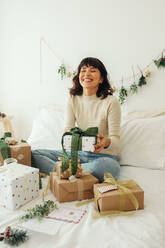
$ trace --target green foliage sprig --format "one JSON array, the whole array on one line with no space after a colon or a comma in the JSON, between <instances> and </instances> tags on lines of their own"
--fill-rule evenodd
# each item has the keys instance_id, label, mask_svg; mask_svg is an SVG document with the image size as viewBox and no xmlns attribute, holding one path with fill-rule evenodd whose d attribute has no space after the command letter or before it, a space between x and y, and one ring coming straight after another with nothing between
<instances>
[{"instance_id":1,"label":"green foliage sprig","mask_svg":"<svg viewBox=\"0 0 165 248\"><path fill-rule=\"evenodd\" d=\"M121 104L123 104L128 94L126 88L125 88L122 86L119 92L119 100Z\"/></svg>"},{"instance_id":2,"label":"green foliage sprig","mask_svg":"<svg viewBox=\"0 0 165 248\"><path fill-rule=\"evenodd\" d=\"M67 71L66 66L63 64L61 64L58 69L58 73L61 75L61 80L63 80L65 76L68 78L74 77L76 75L76 71L74 70L73 72Z\"/></svg>"},{"instance_id":3,"label":"green foliage sprig","mask_svg":"<svg viewBox=\"0 0 165 248\"><path fill-rule=\"evenodd\" d=\"M58 72L61 76L61 80L63 80L63 79L66 75L66 66L65 68L64 64L61 64L59 67Z\"/></svg>"},{"instance_id":4,"label":"green foliage sprig","mask_svg":"<svg viewBox=\"0 0 165 248\"><path fill-rule=\"evenodd\" d=\"M156 60L154 60L154 62L157 67L157 68L164 67L165 67L165 56L164 58L162 54L162 57L160 59Z\"/></svg>"},{"instance_id":5,"label":"green foliage sprig","mask_svg":"<svg viewBox=\"0 0 165 248\"><path fill-rule=\"evenodd\" d=\"M21 220L25 220L26 221L33 218L38 218L38 220L41 220L43 217L48 215L53 209L57 209L58 208L56 204L53 201L49 200L47 201L45 201L43 205L37 205L33 208L27 209L26 212L27 212L23 217L22 215Z\"/></svg>"},{"instance_id":6,"label":"green foliage sprig","mask_svg":"<svg viewBox=\"0 0 165 248\"><path fill-rule=\"evenodd\" d=\"M146 79L146 77L142 74L143 75L139 78L138 85L139 87L143 87L142 86L147 84Z\"/></svg>"},{"instance_id":7,"label":"green foliage sprig","mask_svg":"<svg viewBox=\"0 0 165 248\"><path fill-rule=\"evenodd\" d=\"M133 93L131 94L137 93L138 89L138 87L136 83L134 82L130 87L130 93Z\"/></svg>"},{"instance_id":8,"label":"green foliage sprig","mask_svg":"<svg viewBox=\"0 0 165 248\"><path fill-rule=\"evenodd\" d=\"M12 246L18 246L20 244L25 242L29 238L27 234L27 231L15 229L11 229L9 235L4 238L4 242Z\"/></svg>"}]
</instances>

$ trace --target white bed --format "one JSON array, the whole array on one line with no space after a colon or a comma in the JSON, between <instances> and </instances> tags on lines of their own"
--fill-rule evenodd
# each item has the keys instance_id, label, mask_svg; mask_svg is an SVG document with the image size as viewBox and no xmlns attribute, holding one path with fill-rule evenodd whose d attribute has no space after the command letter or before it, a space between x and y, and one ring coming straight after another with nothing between
<instances>
[{"instance_id":1,"label":"white bed","mask_svg":"<svg viewBox=\"0 0 165 248\"><path fill-rule=\"evenodd\" d=\"M30 239L20 247L30 247L49 248L53 247L60 248L84 248L88 247L93 248L159 248L165 248L165 175L164 164L160 158L161 154L155 154L153 150L150 159L148 156L146 161L143 160L146 155L144 151L142 152L139 147L136 147L141 155L142 156L134 156L136 161L132 161L133 165L125 165L121 166L120 180L133 179L143 188L145 195L145 205L144 210L137 211L134 215L128 216L120 216L102 217L98 219L93 219L91 214L95 211L94 202L80 207L87 209L87 213L78 224L68 223L64 222L55 235L45 234L38 232L30 231ZM48 107L45 112L39 115L36 119L33 128L32 135L28 138L33 148L55 148L59 147L59 141L54 143L50 142L51 138L47 136L47 141L49 141L49 146L40 140L45 139L45 133L45 132L52 134L51 125L53 128L53 120L56 120L56 128L58 119L58 126L62 129L60 122L63 123L63 111L57 111L57 109L53 109L53 114ZM27 204L17 211L13 212L6 209L0 208L0 231L3 231L7 225L20 225L18 219L24 212L24 210L42 201L41 196L33 201ZM139 124L140 135L141 137L142 128L144 132L147 126L148 128L148 116L143 118L138 115L136 124L136 128ZM133 130L131 125L135 126L135 122L128 120L128 125L124 124L122 126L122 137L127 134L129 128ZM155 121L158 122L165 120L165 117L158 115L157 117L153 116L152 115L154 127L150 127L152 133L155 126ZM121 153L121 161L124 165L130 159L128 153L126 158ZM160 142L160 150L164 151L164 158L165 156L165 144L163 142L164 136ZM61 206L69 206L76 207L74 202L58 204ZM37 130L44 128L46 131L42 132L42 137L37 136ZM46 199L56 199L49 190ZM43 180L43 190L47 182L48 177ZM160 136L153 134L154 144L157 145L155 136ZM0 247L7 247L1 241ZM56 129L55 131L60 137L60 131ZM136 145L138 146L138 137L136 134ZM134 132L132 133L133 137L129 137L133 143ZM144 138L146 143L147 136L145 136ZM49 122L49 126L44 123ZM154 156L159 155L159 159ZM123 147L123 151L127 152ZM149 123L153 122L150 119ZM153 146L149 145L150 149ZM154 163L152 162L154 157Z\"/></svg>"}]
</instances>

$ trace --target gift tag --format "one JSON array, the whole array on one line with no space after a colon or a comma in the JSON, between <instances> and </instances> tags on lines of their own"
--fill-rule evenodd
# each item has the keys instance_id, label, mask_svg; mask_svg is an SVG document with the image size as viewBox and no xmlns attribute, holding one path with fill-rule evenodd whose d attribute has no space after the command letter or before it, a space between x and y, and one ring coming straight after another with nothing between
<instances>
[{"instance_id":1,"label":"gift tag","mask_svg":"<svg viewBox=\"0 0 165 248\"><path fill-rule=\"evenodd\" d=\"M108 186L103 186L98 188L98 189L100 193L104 193L112 190L116 190L117 189L117 185L106 185Z\"/></svg>"}]
</instances>

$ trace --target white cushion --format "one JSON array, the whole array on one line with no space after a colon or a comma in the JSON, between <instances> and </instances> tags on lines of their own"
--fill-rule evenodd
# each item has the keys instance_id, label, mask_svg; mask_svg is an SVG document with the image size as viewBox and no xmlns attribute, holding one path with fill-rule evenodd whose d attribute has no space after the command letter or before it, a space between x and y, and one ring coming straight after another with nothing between
<instances>
[{"instance_id":1,"label":"white cushion","mask_svg":"<svg viewBox=\"0 0 165 248\"><path fill-rule=\"evenodd\" d=\"M159 116L151 118L146 118L130 120L124 122L121 127L121 135L120 164L123 165L128 165L156 169L165 169L165 116Z\"/></svg>"},{"instance_id":2,"label":"white cushion","mask_svg":"<svg viewBox=\"0 0 165 248\"><path fill-rule=\"evenodd\" d=\"M31 146L32 150L35 149L52 149L54 150L61 149L61 139L64 129L64 111L63 107L56 105L49 105L42 108L41 109L38 115L33 122L33 125L31 134L27 141Z\"/></svg>"}]
</instances>

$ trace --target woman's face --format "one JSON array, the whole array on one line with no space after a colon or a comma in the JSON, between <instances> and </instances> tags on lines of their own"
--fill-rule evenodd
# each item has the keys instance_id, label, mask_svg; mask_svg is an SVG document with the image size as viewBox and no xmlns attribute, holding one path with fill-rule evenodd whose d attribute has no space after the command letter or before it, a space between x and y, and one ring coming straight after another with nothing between
<instances>
[{"instance_id":1,"label":"woman's face","mask_svg":"<svg viewBox=\"0 0 165 248\"><path fill-rule=\"evenodd\" d=\"M102 79L100 71L96 68L92 66L86 66L84 65L81 69L79 75L79 81L82 87L88 89L96 88L96 92L97 91L99 84L102 83L103 79Z\"/></svg>"}]
</instances>

